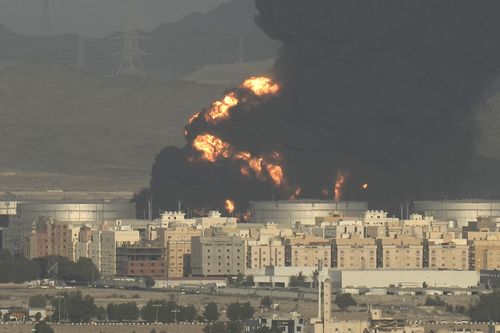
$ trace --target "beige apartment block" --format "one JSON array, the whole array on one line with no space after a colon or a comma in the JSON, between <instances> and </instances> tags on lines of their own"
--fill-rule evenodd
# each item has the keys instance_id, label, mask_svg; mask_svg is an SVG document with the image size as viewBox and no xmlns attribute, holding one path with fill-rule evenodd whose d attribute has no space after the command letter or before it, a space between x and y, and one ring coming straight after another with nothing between
<instances>
[{"instance_id":1,"label":"beige apartment block","mask_svg":"<svg viewBox=\"0 0 500 333\"><path fill-rule=\"evenodd\" d=\"M285 245L281 239L271 239L264 237L259 240L250 239L246 241L247 246L246 251L247 255L246 264L246 268L253 269L264 268L269 266L280 267L285 267Z\"/></svg>"},{"instance_id":2,"label":"beige apartment block","mask_svg":"<svg viewBox=\"0 0 500 333\"><path fill-rule=\"evenodd\" d=\"M466 239L457 239L451 242L447 242L441 239L436 240L429 240L428 250L429 262L429 269L436 269L459 270L469 270L469 248Z\"/></svg>"},{"instance_id":3,"label":"beige apartment block","mask_svg":"<svg viewBox=\"0 0 500 333\"><path fill-rule=\"evenodd\" d=\"M380 267L387 269L421 269L423 266L423 242L421 239L405 238L400 238L398 239L382 239L378 240L380 245L379 259L381 262Z\"/></svg>"},{"instance_id":4,"label":"beige apartment block","mask_svg":"<svg viewBox=\"0 0 500 333\"><path fill-rule=\"evenodd\" d=\"M140 239L139 231L133 230L122 230L119 227L118 230L107 230L100 232L100 237L99 241L100 245L100 259L99 257L101 276L108 277L116 275L116 248L125 245L130 245L138 243Z\"/></svg>"},{"instance_id":5,"label":"beige apartment block","mask_svg":"<svg viewBox=\"0 0 500 333\"><path fill-rule=\"evenodd\" d=\"M198 276L232 276L245 272L245 244L242 238L238 236L230 236L219 231L213 231L212 234L201 236L196 236L192 238L192 251L191 260L192 274Z\"/></svg>"},{"instance_id":6,"label":"beige apartment block","mask_svg":"<svg viewBox=\"0 0 500 333\"><path fill-rule=\"evenodd\" d=\"M166 261L165 263L166 273L167 277L176 278L186 276L190 273L191 259L191 241L192 237L201 235L202 230L190 225L181 225L177 226L173 226L168 228L161 228L157 230L158 240L161 245L166 248L165 257Z\"/></svg>"},{"instance_id":7,"label":"beige apartment block","mask_svg":"<svg viewBox=\"0 0 500 333\"><path fill-rule=\"evenodd\" d=\"M354 237L350 239L338 239L334 240L333 245L334 266L340 269L355 269L359 270L370 269L375 269L377 266L377 247L375 239Z\"/></svg>"},{"instance_id":8,"label":"beige apartment block","mask_svg":"<svg viewBox=\"0 0 500 333\"><path fill-rule=\"evenodd\" d=\"M330 244L322 242L323 243L319 243L293 244L288 246L290 247L289 254L290 252L289 258L290 266L299 267L316 267L319 263L326 268L331 267L331 255L332 253Z\"/></svg>"}]
</instances>

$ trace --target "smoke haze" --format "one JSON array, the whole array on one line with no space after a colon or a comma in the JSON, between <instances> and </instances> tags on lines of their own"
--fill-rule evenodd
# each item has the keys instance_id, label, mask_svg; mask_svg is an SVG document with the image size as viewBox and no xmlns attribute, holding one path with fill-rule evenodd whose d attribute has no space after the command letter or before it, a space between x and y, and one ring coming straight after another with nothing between
<instances>
[{"instance_id":1,"label":"smoke haze","mask_svg":"<svg viewBox=\"0 0 500 333\"><path fill-rule=\"evenodd\" d=\"M496 191L484 187L484 180L493 178L495 167L487 161L480 161L483 172L477 176L478 160L475 154L475 144L480 134L472 110L495 79L500 68L500 25L499 21L500 3L495 1L386 1L382 3L347 0L306 2L285 0L257 0L258 15L255 21L269 36L282 42L281 56L275 64L274 77L283 86L280 94L268 100L236 107L235 117L221 124L198 124L189 130L189 135L211 132L239 149L260 155L278 150L282 155L287 179L292 189L300 185L303 198L322 198L325 188L331 198L338 170L348 174L344 191L344 199L368 200L377 205L395 207L402 200L441 198L445 197L498 195ZM192 207L222 207L225 198L234 198L241 209L248 200L290 197L289 191L263 182L242 177L233 162L223 161L219 163L191 162L187 159L194 153L188 145L181 149L168 147L158 155L152 172L151 189L140 196L154 196L158 208L173 208L179 200ZM368 189L362 189L364 183L370 184Z\"/></svg>"}]
</instances>

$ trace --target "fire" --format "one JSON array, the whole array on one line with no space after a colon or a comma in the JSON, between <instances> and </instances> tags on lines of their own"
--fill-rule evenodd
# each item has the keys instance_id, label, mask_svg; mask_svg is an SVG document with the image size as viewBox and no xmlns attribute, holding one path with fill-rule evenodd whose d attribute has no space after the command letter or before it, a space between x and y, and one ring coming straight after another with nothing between
<instances>
[{"instance_id":1,"label":"fire","mask_svg":"<svg viewBox=\"0 0 500 333\"><path fill-rule=\"evenodd\" d=\"M254 94L258 96L269 95L273 95L279 92L280 86L269 78L265 77L250 77L242 83L241 87L251 90Z\"/></svg>"},{"instance_id":2,"label":"fire","mask_svg":"<svg viewBox=\"0 0 500 333\"><path fill-rule=\"evenodd\" d=\"M364 183L362 186L362 189L367 190L369 186L368 183Z\"/></svg>"},{"instance_id":3,"label":"fire","mask_svg":"<svg viewBox=\"0 0 500 333\"><path fill-rule=\"evenodd\" d=\"M297 200L300 195L302 191L302 188L298 187L292 194L289 199L292 200Z\"/></svg>"},{"instance_id":4,"label":"fire","mask_svg":"<svg viewBox=\"0 0 500 333\"><path fill-rule=\"evenodd\" d=\"M337 172L337 178L334 187L334 199L336 202L340 200L342 196L342 189L344 184L346 180L347 174L344 173L340 171Z\"/></svg>"},{"instance_id":5,"label":"fire","mask_svg":"<svg viewBox=\"0 0 500 333\"><path fill-rule=\"evenodd\" d=\"M244 161L247 165L246 170L247 172L250 169L254 172L257 177L261 177L262 175L262 168L263 158L261 157L252 157L252 156L249 152L243 151L239 151L241 152L237 152L232 159ZM246 175L243 171L242 172L243 175Z\"/></svg>"},{"instance_id":6,"label":"fire","mask_svg":"<svg viewBox=\"0 0 500 333\"><path fill-rule=\"evenodd\" d=\"M277 186L280 186L285 184L284 174L283 169L281 166L274 164L267 164L266 167L268 173L271 178L272 182Z\"/></svg>"},{"instance_id":7,"label":"fire","mask_svg":"<svg viewBox=\"0 0 500 333\"><path fill-rule=\"evenodd\" d=\"M235 208L235 202L230 199L226 199L225 202L225 208L228 213L228 214L232 214L234 212Z\"/></svg>"},{"instance_id":8,"label":"fire","mask_svg":"<svg viewBox=\"0 0 500 333\"><path fill-rule=\"evenodd\" d=\"M230 157L232 152L232 149L230 145L214 135L208 134L197 135L192 144L194 148L202 153L202 158L207 161L214 162L220 159L226 159Z\"/></svg>"},{"instance_id":9,"label":"fire","mask_svg":"<svg viewBox=\"0 0 500 333\"><path fill-rule=\"evenodd\" d=\"M189 118L188 123L188 124L192 124L194 121L200 117L201 112L197 112L195 113Z\"/></svg>"},{"instance_id":10,"label":"fire","mask_svg":"<svg viewBox=\"0 0 500 333\"><path fill-rule=\"evenodd\" d=\"M230 109L238 104L238 100L234 92L232 92L226 95L225 94L224 99L213 102L211 106L207 111L205 115L205 120L208 122L216 123L222 120L228 119L230 115Z\"/></svg>"}]
</instances>

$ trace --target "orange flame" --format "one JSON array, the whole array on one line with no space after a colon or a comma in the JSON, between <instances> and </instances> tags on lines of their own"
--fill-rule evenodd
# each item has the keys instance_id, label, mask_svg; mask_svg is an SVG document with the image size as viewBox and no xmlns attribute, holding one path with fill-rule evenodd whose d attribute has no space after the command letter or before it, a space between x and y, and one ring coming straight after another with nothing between
<instances>
[{"instance_id":1,"label":"orange flame","mask_svg":"<svg viewBox=\"0 0 500 333\"><path fill-rule=\"evenodd\" d=\"M213 135L209 134L203 134L197 136L194 140L192 144L194 148L202 153L202 158L207 161L214 162L220 159L226 159L230 157L232 152L232 147L227 143L223 141L219 138Z\"/></svg>"},{"instance_id":2,"label":"orange flame","mask_svg":"<svg viewBox=\"0 0 500 333\"><path fill-rule=\"evenodd\" d=\"M334 199L336 202L340 200L342 196L342 189L344 184L346 180L347 174L344 173L340 171L337 172L337 178L334 187Z\"/></svg>"},{"instance_id":3,"label":"orange flame","mask_svg":"<svg viewBox=\"0 0 500 333\"><path fill-rule=\"evenodd\" d=\"M190 118L189 117L188 124L192 124L196 119L198 119L201 113L202 112L198 112L194 113Z\"/></svg>"},{"instance_id":4,"label":"orange flame","mask_svg":"<svg viewBox=\"0 0 500 333\"><path fill-rule=\"evenodd\" d=\"M362 186L362 189L367 190L369 186L368 183L364 183Z\"/></svg>"},{"instance_id":5,"label":"orange flame","mask_svg":"<svg viewBox=\"0 0 500 333\"><path fill-rule=\"evenodd\" d=\"M285 184L284 174L283 169L281 166L274 164L267 164L266 167L268 173L271 178L272 182L277 186L280 186Z\"/></svg>"},{"instance_id":6,"label":"orange flame","mask_svg":"<svg viewBox=\"0 0 500 333\"><path fill-rule=\"evenodd\" d=\"M298 199L298 198L300 195L302 191L302 188L298 187L294 192L289 198L290 200L294 200Z\"/></svg>"},{"instance_id":7,"label":"orange flame","mask_svg":"<svg viewBox=\"0 0 500 333\"><path fill-rule=\"evenodd\" d=\"M242 83L241 87L251 90L254 94L258 96L269 95L273 95L279 92L280 86L275 82L269 78L265 77L250 77Z\"/></svg>"},{"instance_id":8,"label":"orange flame","mask_svg":"<svg viewBox=\"0 0 500 333\"><path fill-rule=\"evenodd\" d=\"M232 214L234 212L235 208L235 202L230 199L226 199L225 202L225 208L228 213L228 214Z\"/></svg>"},{"instance_id":9,"label":"orange flame","mask_svg":"<svg viewBox=\"0 0 500 333\"><path fill-rule=\"evenodd\" d=\"M205 118L207 122L217 123L218 122L229 118L230 114L229 112L232 107L236 106L239 102L234 92L230 92L229 94L225 95L223 99L213 102L211 106L207 111L205 115Z\"/></svg>"}]
</instances>

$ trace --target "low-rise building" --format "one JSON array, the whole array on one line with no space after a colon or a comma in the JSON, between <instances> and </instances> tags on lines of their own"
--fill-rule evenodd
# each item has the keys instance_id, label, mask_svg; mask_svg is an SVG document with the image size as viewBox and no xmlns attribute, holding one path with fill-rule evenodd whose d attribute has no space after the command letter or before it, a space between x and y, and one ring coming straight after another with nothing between
<instances>
[{"instance_id":1,"label":"low-rise building","mask_svg":"<svg viewBox=\"0 0 500 333\"><path fill-rule=\"evenodd\" d=\"M332 257L333 262L332 267L336 267L340 269L358 269L362 270L367 269L375 269L377 266L377 247L375 239L354 237L349 239L337 239L333 240L332 249L333 252Z\"/></svg>"}]
</instances>

